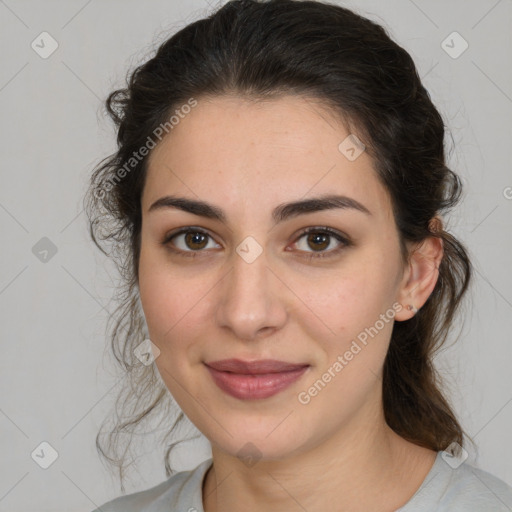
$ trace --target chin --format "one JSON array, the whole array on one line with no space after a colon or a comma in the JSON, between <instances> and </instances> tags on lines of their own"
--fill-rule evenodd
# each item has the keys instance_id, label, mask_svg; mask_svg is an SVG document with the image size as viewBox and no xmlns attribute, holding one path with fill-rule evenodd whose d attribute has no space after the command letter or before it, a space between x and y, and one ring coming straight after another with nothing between
<instances>
[{"instance_id":1,"label":"chin","mask_svg":"<svg viewBox=\"0 0 512 512\"><path fill-rule=\"evenodd\" d=\"M226 429L233 434L232 438L224 430L222 438L211 436L211 432L204 432L205 436L209 439L212 445L218 449L242 460L256 461L273 460L281 460L297 454L306 449L307 445L311 442L304 428L297 424L284 426L290 419L286 419L280 424L286 414L277 419L272 419L248 422L246 418L242 423L230 422L225 422Z\"/></svg>"}]
</instances>

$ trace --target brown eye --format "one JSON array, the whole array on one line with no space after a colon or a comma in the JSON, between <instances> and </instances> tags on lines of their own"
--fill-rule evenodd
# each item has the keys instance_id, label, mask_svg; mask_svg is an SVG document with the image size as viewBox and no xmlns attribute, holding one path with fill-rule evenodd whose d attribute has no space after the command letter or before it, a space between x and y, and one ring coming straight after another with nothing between
<instances>
[{"instance_id":1,"label":"brown eye","mask_svg":"<svg viewBox=\"0 0 512 512\"><path fill-rule=\"evenodd\" d=\"M330 228L311 227L307 229L299 236L294 244L297 250L309 258L316 258L334 256L344 249L352 245L352 242L345 236Z\"/></svg>"},{"instance_id":2,"label":"brown eye","mask_svg":"<svg viewBox=\"0 0 512 512\"><path fill-rule=\"evenodd\" d=\"M308 246L315 251L319 251L326 249L329 245L331 236L321 233L312 233L307 235L307 240Z\"/></svg>"},{"instance_id":3,"label":"brown eye","mask_svg":"<svg viewBox=\"0 0 512 512\"><path fill-rule=\"evenodd\" d=\"M185 243L190 249L195 250L203 249L207 244L207 236L202 233L197 232L197 233L192 232L188 232L184 237Z\"/></svg>"},{"instance_id":4,"label":"brown eye","mask_svg":"<svg viewBox=\"0 0 512 512\"><path fill-rule=\"evenodd\" d=\"M186 253L199 252L203 252L203 249L219 248L220 246L214 242L213 238L207 233L201 230L188 228L168 236L164 239L163 244L179 252Z\"/></svg>"}]
</instances>

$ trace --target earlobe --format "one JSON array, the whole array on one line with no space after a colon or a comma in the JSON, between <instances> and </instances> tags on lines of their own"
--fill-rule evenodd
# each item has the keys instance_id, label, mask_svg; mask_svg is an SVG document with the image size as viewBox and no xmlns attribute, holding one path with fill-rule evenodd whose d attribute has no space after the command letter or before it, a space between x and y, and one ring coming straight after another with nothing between
<instances>
[{"instance_id":1,"label":"earlobe","mask_svg":"<svg viewBox=\"0 0 512 512\"><path fill-rule=\"evenodd\" d=\"M443 256L443 242L441 238L433 236L427 238L423 241L415 248L411 252L408 271L403 284L399 292L398 301L403 305L403 309L395 315L395 320L402 321L412 318L426 302L433 291L436 285L439 275L439 269Z\"/></svg>"},{"instance_id":2,"label":"earlobe","mask_svg":"<svg viewBox=\"0 0 512 512\"><path fill-rule=\"evenodd\" d=\"M408 304L410 305L407 305L407 309L413 312L413 314L415 314L420 310L412 305L412 304Z\"/></svg>"}]
</instances>

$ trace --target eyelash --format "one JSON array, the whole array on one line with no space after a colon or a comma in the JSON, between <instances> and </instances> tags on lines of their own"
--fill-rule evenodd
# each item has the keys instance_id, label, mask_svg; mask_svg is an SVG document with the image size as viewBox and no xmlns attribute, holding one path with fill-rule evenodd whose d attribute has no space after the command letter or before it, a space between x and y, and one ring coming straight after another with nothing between
<instances>
[{"instance_id":1,"label":"eyelash","mask_svg":"<svg viewBox=\"0 0 512 512\"><path fill-rule=\"evenodd\" d=\"M321 258L327 258L336 256L342 250L353 245L349 239L331 228L324 226L317 226L307 228L300 233L294 242L295 244L303 237L311 233L320 234L325 234L336 239L342 246L326 251L314 252L316 251L300 251L306 253L301 256L309 260ZM185 251L177 249L170 244L172 239L182 234L193 233L199 233L213 239L210 234L200 228L188 227L167 235L161 243L172 252L180 256L189 257L198 257L200 252L204 252L203 250L191 251Z\"/></svg>"}]
</instances>

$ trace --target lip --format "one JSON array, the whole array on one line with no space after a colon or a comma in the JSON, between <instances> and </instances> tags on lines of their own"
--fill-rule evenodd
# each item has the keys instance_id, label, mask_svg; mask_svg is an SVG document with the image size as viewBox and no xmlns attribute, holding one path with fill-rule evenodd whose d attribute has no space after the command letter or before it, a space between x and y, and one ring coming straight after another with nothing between
<instances>
[{"instance_id":1,"label":"lip","mask_svg":"<svg viewBox=\"0 0 512 512\"><path fill-rule=\"evenodd\" d=\"M268 398L284 390L301 377L310 366L306 364L298 364L269 359L252 361L245 361L237 359L226 359L205 364L217 386L223 391L235 398L249 400Z\"/></svg>"}]
</instances>

